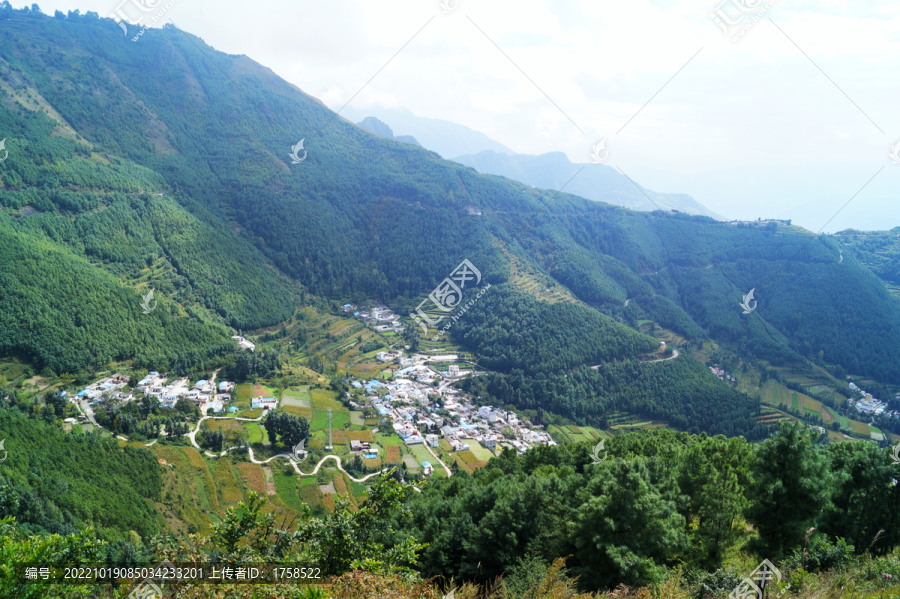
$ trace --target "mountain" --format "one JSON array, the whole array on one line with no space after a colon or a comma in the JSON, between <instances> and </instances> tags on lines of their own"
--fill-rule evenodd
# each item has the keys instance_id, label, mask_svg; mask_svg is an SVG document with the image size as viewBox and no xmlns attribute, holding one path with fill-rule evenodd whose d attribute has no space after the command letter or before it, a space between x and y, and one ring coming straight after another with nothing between
<instances>
[{"instance_id":1,"label":"mountain","mask_svg":"<svg viewBox=\"0 0 900 599\"><path fill-rule=\"evenodd\" d=\"M563 152L553 152L539 155L507 154L487 150L479 153L457 156L454 161L473 168L483 173L499 175L524 183L529 186L550 189L559 189L564 186L567 193L640 211L675 210L689 214L701 215L723 220L720 216L710 211L688 195L680 194L657 193L644 188L639 189L626 177L613 168L602 164L573 164Z\"/></svg>"},{"instance_id":2,"label":"mountain","mask_svg":"<svg viewBox=\"0 0 900 599\"><path fill-rule=\"evenodd\" d=\"M574 164L562 152L552 152L536 156L517 153L482 134L461 125L442 120L419 117L404 109L371 108L366 110L380 117L369 116L357 125L377 135L400 141L409 141L394 137L388 122L395 128L414 133L426 148L437 152L442 156L486 174L500 175L533 187L557 190L564 186L567 193L640 211L671 210L710 217L720 220L725 220L686 194L660 193L643 188L637 189L629 179L611 167L598 164ZM341 112L345 116L359 113L349 106ZM468 147L467 151L455 152L462 144Z\"/></svg>"},{"instance_id":3,"label":"mountain","mask_svg":"<svg viewBox=\"0 0 900 599\"><path fill-rule=\"evenodd\" d=\"M887 287L896 294L900 289L900 227L896 227L888 231L861 231L849 229L835 233L833 237L848 253L852 253L868 268L885 283Z\"/></svg>"},{"instance_id":4,"label":"mountain","mask_svg":"<svg viewBox=\"0 0 900 599\"><path fill-rule=\"evenodd\" d=\"M367 117L357 124L357 125L373 134L405 143L421 147L421 145L414 137L409 135L399 136L394 136L393 131L386 124L374 117Z\"/></svg>"},{"instance_id":5,"label":"mountain","mask_svg":"<svg viewBox=\"0 0 900 599\"><path fill-rule=\"evenodd\" d=\"M405 132L414 137L426 148L435 152L446 158L463 154L472 154L484 151L492 151L505 154L514 154L514 151L484 134L462 125L445 120L417 116L407 109L396 109L373 107L362 109L347 106L341 110L340 115L355 122L362 121L365 117L372 116L388 124L392 129Z\"/></svg>"},{"instance_id":6,"label":"mountain","mask_svg":"<svg viewBox=\"0 0 900 599\"><path fill-rule=\"evenodd\" d=\"M650 361L659 341L635 329L650 323L670 330L695 347L710 339L727 347L745 365L818 363L900 384L900 309L874 275L852 257L839 262L835 241L777 222L738 226L684 213L641 212L480 173L429 150L379 137L337 116L322 103L245 56L229 56L174 28L151 29L133 43L113 21L90 14L55 18L19 11L0 23L0 80L5 93L0 110L10 156L3 164L4 275L15 284L0 287L0 316L8 327L2 350L63 369L81 367L97 339L103 360L152 355L171 364L211 365L226 359L227 328L274 327L292 315L302 295L353 302L375 297L408 314L466 258L495 289L449 333L458 344L489 360L497 372L484 381L486 397L552 407L579 422L596 422L610 411L644 412L689 430L759 437L768 429L755 421L760 402L717 379L688 351L669 361ZM535 300L535 279L563 288L576 305L570 308ZM161 308L143 320L139 302L150 282L159 287ZM628 182L605 167L592 169L613 196ZM287 160L291 148L303 138L307 155L300 164ZM43 270L29 271L36 251L54 257ZM752 288L759 305L746 315L739 303ZM73 307L80 297L90 300L90 319ZM575 166L550 156L560 170ZM184 355L195 338L199 353ZM845 287L854 294L822 292Z\"/></svg>"}]
</instances>

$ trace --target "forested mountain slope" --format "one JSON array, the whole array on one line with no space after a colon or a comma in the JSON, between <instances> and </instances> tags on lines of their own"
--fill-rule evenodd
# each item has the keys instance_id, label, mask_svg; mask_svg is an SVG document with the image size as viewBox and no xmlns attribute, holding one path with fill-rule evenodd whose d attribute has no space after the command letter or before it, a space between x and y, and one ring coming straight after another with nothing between
<instances>
[{"instance_id":1,"label":"forested mountain slope","mask_svg":"<svg viewBox=\"0 0 900 599\"><path fill-rule=\"evenodd\" d=\"M443 160L434 152L370 135L245 56L229 56L172 27L149 31L134 43L111 20L73 14L56 18L18 12L0 23L1 78L13 93L39 95L70 128L93 145L93 152L134 162L152 173L225 249L190 255L194 263L170 257L194 288L203 289L206 268L234 259L242 263L229 280L208 289L226 287L238 297L203 292L203 304L234 325L256 326L279 321L287 309L260 256L316 294L338 299L379 298L397 307L413 307L464 259L469 259L492 285L504 282L510 267L495 241L569 288L578 298L601 312L602 332L585 356L600 355L627 331L624 324L647 318L689 337L710 337L733 344L745 355L782 363L808 356L889 381L900 382L900 311L874 276L853 259L838 263L838 250L831 241L787 226L742 228L701 217L656 212L640 213L550 190L536 189ZM26 193L18 160L23 132L8 135L9 160L3 164L4 188ZM760 304L752 314L742 314L741 297L754 287ZM531 339L540 339L541 319L524 321ZM303 139L302 161L292 160L290 150ZM508 371L529 369L526 358L517 358ZM823 292L835 288L853 288L854 295ZM465 342L465 325L450 333ZM621 359L638 360L637 346ZM471 336L468 342L474 349L487 346ZM704 370L690 366L691 379ZM571 333L581 324L566 320Z\"/></svg>"}]
</instances>

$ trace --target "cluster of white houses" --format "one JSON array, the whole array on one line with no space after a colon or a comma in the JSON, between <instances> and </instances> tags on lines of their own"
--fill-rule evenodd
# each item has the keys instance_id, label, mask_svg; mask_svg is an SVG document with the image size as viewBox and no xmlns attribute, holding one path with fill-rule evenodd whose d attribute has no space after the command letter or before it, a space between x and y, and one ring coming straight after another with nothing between
<instances>
[{"instance_id":1,"label":"cluster of white houses","mask_svg":"<svg viewBox=\"0 0 900 599\"><path fill-rule=\"evenodd\" d=\"M157 398L163 407L174 407L179 400L185 399L193 402L203 409L212 408L214 412L224 412L224 404L230 401L234 383L225 381L219 383L217 388L213 382L206 380L198 380L191 388L187 377L168 382L167 375L152 371L145 378L138 382L137 388L142 391L145 395Z\"/></svg>"},{"instance_id":2,"label":"cluster of white houses","mask_svg":"<svg viewBox=\"0 0 900 599\"><path fill-rule=\"evenodd\" d=\"M354 387L365 389L367 405L377 413L383 422L389 422L396 433L409 445L424 443L432 447L437 447L442 436L454 451L470 450L470 443L478 443L493 453L498 453L506 446L523 453L536 444L555 444L550 435L531 423L521 421L515 413L484 406L477 407L460 391L447 385L434 386L440 375L453 377L466 374L456 365L451 365L446 372L438 373L422 363L423 357L402 359L407 365L396 372L391 383L372 380L366 383L354 382ZM352 403L351 408L367 407Z\"/></svg>"},{"instance_id":3,"label":"cluster of white houses","mask_svg":"<svg viewBox=\"0 0 900 599\"><path fill-rule=\"evenodd\" d=\"M356 310L356 307L350 304L346 304L342 307L344 312L348 312L353 311L353 316L378 331L385 332L389 331L398 332L405 330L402 325L400 316L394 313L386 306L380 305L364 310Z\"/></svg>"},{"instance_id":4,"label":"cluster of white houses","mask_svg":"<svg viewBox=\"0 0 900 599\"><path fill-rule=\"evenodd\" d=\"M88 386L71 398L72 401L85 400L91 403L96 403L104 396L113 398L124 403L134 398L129 389L126 388L131 377L118 373L111 376L105 377Z\"/></svg>"},{"instance_id":5,"label":"cluster of white houses","mask_svg":"<svg viewBox=\"0 0 900 599\"><path fill-rule=\"evenodd\" d=\"M851 381L848 386L851 390L862 394L863 398L856 400L851 398L848 404L854 405L860 413L870 415L880 415L884 414L893 417L900 417L897 411L886 411L888 406L887 402L882 401L873 397L871 393L868 393ZM896 399L900 399L899 394Z\"/></svg>"},{"instance_id":6,"label":"cluster of white houses","mask_svg":"<svg viewBox=\"0 0 900 599\"><path fill-rule=\"evenodd\" d=\"M167 376L156 371L152 371L137 383L135 389L147 396L156 398L162 407L172 408L181 400L192 401L204 411L210 407L215 412L224 412L224 404L230 401L234 386L233 382L223 381L216 385L211 381L199 380L191 387L187 378L181 378L170 381ZM72 400L86 400L92 404L98 403L101 399L108 398L124 403L136 399L127 387L130 378L120 373L104 378L88 386L74 396ZM234 412L238 408L229 408Z\"/></svg>"}]
</instances>

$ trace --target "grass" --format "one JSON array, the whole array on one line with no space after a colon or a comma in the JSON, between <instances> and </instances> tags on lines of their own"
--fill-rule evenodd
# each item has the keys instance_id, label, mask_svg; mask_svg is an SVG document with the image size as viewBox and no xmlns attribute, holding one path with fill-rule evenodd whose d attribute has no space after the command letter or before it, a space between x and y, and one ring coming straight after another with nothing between
<instances>
[{"instance_id":1,"label":"grass","mask_svg":"<svg viewBox=\"0 0 900 599\"><path fill-rule=\"evenodd\" d=\"M328 414L326 409L315 408L312 420L310 424L311 429L316 430L327 430L328 426ZM345 409L333 409L332 414L332 429L337 430L342 428L344 424L349 423L350 419L349 412Z\"/></svg>"},{"instance_id":2,"label":"grass","mask_svg":"<svg viewBox=\"0 0 900 599\"><path fill-rule=\"evenodd\" d=\"M251 384L245 383L236 385L232 397L232 405L233 405L243 410L250 410L253 385Z\"/></svg>"},{"instance_id":3,"label":"grass","mask_svg":"<svg viewBox=\"0 0 900 599\"><path fill-rule=\"evenodd\" d=\"M287 413L292 414L296 416L302 416L310 420L312 419L313 412L312 408L307 407L303 407L291 405L282 405L281 410ZM327 419L327 413L326 415L326 421Z\"/></svg>"},{"instance_id":4,"label":"grass","mask_svg":"<svg viewBox=\"0 0 900 599\"><path fill-rule=\"evenodd\" d=\"M426 461L430 462L432 466L436 466L437 462L424 446L423 444L409 446L410 452L420 465L422 462Z\"/></svg>"},{"instance_id":5,"label":"grass","mask_svg":"<svg viewBox=\"0 0 900 599\"><path fill-rule=\"evenodd\" d=\"M230 462L227 458L221 458L213 462L213 478L220 498L223 503L235 503L243 500L244 496L239 484L235 477L235 473Z\"/></svg>"},{"instance_id":6,"label":"grass","mask_svg":"<svg viewBox=\"0 0 900 599\"><path fill-rule=\"evenodd\" d=\"M247 462L238 462L235 467L250 489L264 496L267 494L264 473L260 465Z\"/></svg>"},{"instance_id":7,"label":"grass","mask_svg":"<svg viewBox=\"0 0 900 599\"><path fill-rule=\"evenodd\" d=\"M264 433L258 423L254 422L242 422L243 426L247 433L248 437L248 442L251 444L263 443Z\"/></svg>"},{"instance_id":8,"label":"grass","mask_svg":"<svg viewBox=\"0 0 900 599\"><path fill-rule=\"evenodd\" d=\"M477 441L473 439L467 439L463 441L469 444L470 449L468 450L477 457L477 461L487 461L494 457L492 452L484 447Z\"/></svg>"},{"instance_id":9,"label":"grass","mask_svg":"<svg viewBox=\"0 0 900 599\"><path fill-rule=\"evenodd\" d=\"M473 452L469 450L470 451L461 451L456 454L464 463L468 464L472 464L472 463L481 461Z\"/></svg>"},{"instance_id":10,"label":"grass","mask_svg":"<svg viewBox=\"0 0 900 599\"><path fill-rule=\"evenodd\" d=\"M273 467L273 473L277 495L285 505L299 511L303 509L303 502L300 498L297 487L297 475L293 474L288 475L283 472L280 466Z\"/></svg>"},{"instance_id":11,"label":"grass","mask_svg":"<svg viewBox=\"0 0 900 599\"><path fill-rule=\"evenodd\" d=\"M312 407L318 409L326 409L331 408L334 410L345 410L343 404L337 400L337 392L328 390L318 389L312 389L310 393Z\"/></svg>"},{"instance_id":12,"label":"grass","mask_svg":"<svg viewBox=\"0 0 900 599\"><path fill-rule=\"evenodd\" d=\"M400 457L400 447L395 445L395 446L386 446L386 463L399 463Z\"/></svg>"}]
</instances>

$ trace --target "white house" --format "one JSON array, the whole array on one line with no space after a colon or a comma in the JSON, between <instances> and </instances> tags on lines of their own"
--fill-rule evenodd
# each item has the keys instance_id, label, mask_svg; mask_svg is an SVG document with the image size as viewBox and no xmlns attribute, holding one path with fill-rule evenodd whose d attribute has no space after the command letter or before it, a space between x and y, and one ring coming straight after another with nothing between
<instances>
[{"instance_id":1,"label":"white house","mask_svg":"<svg viewBox=\"0 0 900 599\"><path fill-rule=\"evenodd\" d=\"M255 350L255 345L247 340L241 336L232 336L233 339L237 340L239 347L242 349L253 351Z\"/></svg>"},{"instance_id":2,"label":"white house","mask_svg":"<svg viewBox=\"0 0 900 599\"><path fill-rule=\"evenodd\" d=\"M262 408L266 410L270 409L274 409L277 405L277 399L273 397L268 398L260 397L255 397L251 399L251 408Z\"/></svg>"},{"instance_id":3,"label":"white house","mask_svg":"<svg viewBox=\"0 0 900 599\"><path fill-rule=\"evenodd\" d=\"M486 435L482 437L480 442L485 448L492 451L496 449L497 444L497 440L495 437Z\"/></svg>"}]
</instances>

